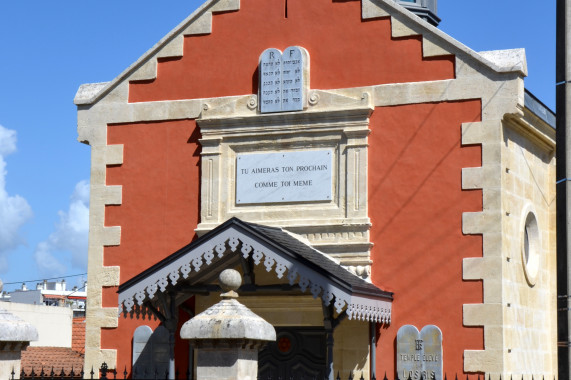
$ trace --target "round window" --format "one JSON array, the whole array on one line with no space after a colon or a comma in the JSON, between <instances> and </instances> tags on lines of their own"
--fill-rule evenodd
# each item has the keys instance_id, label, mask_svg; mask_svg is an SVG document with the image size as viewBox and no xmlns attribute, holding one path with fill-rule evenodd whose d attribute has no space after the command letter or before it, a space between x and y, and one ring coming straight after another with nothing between
<instances>
[{"instance_id":1,"label":"round window","mask_svg":"<svg viewBox=\"0 0 571 380\"><path fill-rule=\"evenodd\" d=\"M536 282L539 266L541 246L540 239L540 233L536 217L533 211L529 210L529 207L524 213L524 222L522 234L522 260L525 276L527 281L530 286L534 286Z\"/></svg>"}]
</instances>

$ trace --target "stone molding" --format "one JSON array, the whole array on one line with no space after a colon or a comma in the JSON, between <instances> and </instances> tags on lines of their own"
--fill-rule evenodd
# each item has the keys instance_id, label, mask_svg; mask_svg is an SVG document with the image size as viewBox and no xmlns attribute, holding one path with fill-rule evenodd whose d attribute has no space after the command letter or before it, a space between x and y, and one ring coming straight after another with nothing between
<instances>
[{"instance_id":1,"label":"stone molding","mask_svg":"<svg viewBox=\"0 0 571 380\"><path fill-rule=\"evenodd\" d=\"M524 136L539 146L543 150L547 152L555 152L555 129L549 125L543 120L532 113L527 108L522 111L524 114L510 114L506 115L506 125L515 130L520 134Z\"/></svg>"}]
</instances>

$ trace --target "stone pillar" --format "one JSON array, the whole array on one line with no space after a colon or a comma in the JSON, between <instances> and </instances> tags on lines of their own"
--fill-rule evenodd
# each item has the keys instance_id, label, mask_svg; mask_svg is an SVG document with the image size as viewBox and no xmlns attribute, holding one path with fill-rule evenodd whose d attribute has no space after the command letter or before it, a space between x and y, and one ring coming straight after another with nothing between
<instances>
[{"instance_id":1,"label":"stone pillar","mask_svg":"<svg viewBox=\"0 0 571 380\"><path fill-rule=\"evenodd\" d=\"M180 334L182 339L189 340L197 351L196 374L198 380L257 380L258 364L258 352L268 341L275 341L276 337L275 329L267 322L237 301L238 295L235 291L241 286L241 277L238 271L227 269L220 274L220 284L225 292L221 295L222 301L214 305L185 323L182 327Z\"/></svg>"}]
</instances>

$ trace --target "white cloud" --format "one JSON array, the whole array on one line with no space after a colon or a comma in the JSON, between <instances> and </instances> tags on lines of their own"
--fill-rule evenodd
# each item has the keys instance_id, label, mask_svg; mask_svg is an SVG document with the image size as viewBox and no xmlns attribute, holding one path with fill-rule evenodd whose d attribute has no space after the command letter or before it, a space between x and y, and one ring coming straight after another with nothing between
<instances>
[{"instance_id":1,"label":"white cloud","mask_svg":"<svg viewBox=\"0 0 571 380\"><path fill-rule=\"evenodd\" d=\"M6 176L7 174L5 156L15 152L17 140L16 131L7 129L0 124L0 227L0 273L7 272L7 254L19 245L26 242L20 234L20 229L32 216L32 212L31 208L25 199L18 195L10 196L6 190Z\"/></svg>"},{"instance_id":2,"label":"white cloud","mask_svg":"<svg viewBox=\"0 0 571 380\"><path fill-rule=\"evenodd\" d=\"M16 150L16 142L17 140L16 135L16 131L7 129L0 125L0 155L5 156L15 152Z\"/></svg>"},{"instance_id":3,"label":"white cloud","mask_svg":"<svg viewBox=\"0 0 571 380\"><path fill-rule=\"evenodd\" d=\"M49 243L44 241L39 243L34 254L35 260L40 272L42 275L51 277L65 275L67 267L59 261L52 253L52 248Z\"/></svg>"},{"instance_id":4,"label":"white cloud","mask_svg":"<svg viewBox=\"0 0 571 380\"><path fill-rule=\"evenodd\" d=\"M87 256L89 221L89 183L86 181L81 181L75 185L75 189L71 197L69 207L67 211L59 211L59 215L60 219L56 226L55 231L51 233L48 239L38 244L34 256L41 275L56 277L62 275L66 272L66 266L63 262L67 260L68 254L71 254L71 267L85 271L87 267Z\"/></svg>"}]
</instances>

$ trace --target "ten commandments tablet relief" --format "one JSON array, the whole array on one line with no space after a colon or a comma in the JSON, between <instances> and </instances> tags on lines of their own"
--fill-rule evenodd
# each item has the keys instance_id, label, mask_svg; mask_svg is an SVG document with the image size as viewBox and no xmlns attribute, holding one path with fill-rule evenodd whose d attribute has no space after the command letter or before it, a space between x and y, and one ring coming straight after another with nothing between
<instances>
[{"instance_id":1,"label":"ten commandments tablet relief","mask_svg":"<svg viewBox=\"0 0 571 380\"><path fill-rule=\"evenodd\" d=\"M306 103L308 83L309 83L309 54L304 48L295 46L286 48L283 53L279 50L274 48L266 49L260 57L259 64L259 98L260 112L263 113L293 111L303 110Z\"/></svg>"}]
</instances>

